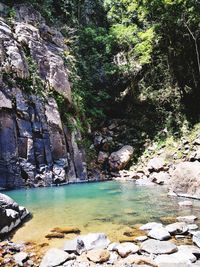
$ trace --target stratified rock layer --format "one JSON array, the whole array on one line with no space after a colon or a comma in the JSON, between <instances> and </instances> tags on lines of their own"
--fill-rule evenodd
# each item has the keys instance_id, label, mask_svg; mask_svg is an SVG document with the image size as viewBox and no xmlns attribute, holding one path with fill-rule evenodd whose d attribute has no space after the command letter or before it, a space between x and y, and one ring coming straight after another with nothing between
<instances>
[{"instance_id":1,"label":"stratified rock layer","mask_svg":"<svg viewBox=\"0 0 200 267\"><path fill-rule=\"evenodd\" d=\"M14 5L15 14L10 23L6 18L7 7L2 5L1 10L2 16L0 19L0 90L0 187L5 188L14 188L27 186L31 187L80 181L87 179L86 165L84 158L84 152L80 144L81 139L81 135L76 126L76 122L72 117L70 125L73 125L74 130L70 132L67 125L64 125L61 119L57 104L54 98L49 96L48 89L60 94L66 103L66 112L71 103L71 93L70 84L68 80L67 70L62 56L67 50L62 34L55 29L48 27L40 14L29 5ZM32 67L36 68L35 75L40 77L42 88L33 88L33 78L31 75Z\"/></svg>"}]
</instances>

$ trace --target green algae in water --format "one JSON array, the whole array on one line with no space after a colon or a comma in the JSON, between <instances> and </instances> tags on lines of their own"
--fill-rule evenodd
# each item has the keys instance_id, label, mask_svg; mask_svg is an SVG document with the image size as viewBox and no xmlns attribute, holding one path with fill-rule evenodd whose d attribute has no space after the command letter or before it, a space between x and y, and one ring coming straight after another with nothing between
<instances>
[{"instance_id":1,"label":"green algae in water","mask_svg":"<svg viewBox=\"0 0 200 267\"><path fill-rule=\"evenodd\" d=\"M25 206L33 214L33 218L24 224L14 235L13 241L45 241L45 235L49 233L54 227L74 226L79 227L82 233L95 232L104 232L109 236L111 240L115 241L121 238L125 229L139 223L139 224L151 221L159 221L161 217L187 215L192 214L194 209L197 215L200 204L194 201L194 205L192 209L183 210L177 205L180 199L167 197L167 192L165 188L161 186L145 187L136 186L133 182L129 182L123 183L111 181L112 182L95 183L75 184L66 186L46 188L16 190L5 192L21 205Z\"/></svg>"}]
</instances>

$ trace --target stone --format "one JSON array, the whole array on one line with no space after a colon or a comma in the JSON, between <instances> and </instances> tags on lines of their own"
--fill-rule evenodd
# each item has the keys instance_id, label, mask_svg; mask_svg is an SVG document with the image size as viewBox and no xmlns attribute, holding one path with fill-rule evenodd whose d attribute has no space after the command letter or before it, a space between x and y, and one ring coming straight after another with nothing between
<instances>
[{"instance_id":1,"label":"stone","mask_svg":"<svg viewBox=\"0 0 200 267\"><path fill-rule=\"evenodd\" d=\"M148 163L147 167L150 172L156 171L154 172L162 171L164 167L164 160L161 158L156 157L152 159L148 162Z\"/></svg>"},{"instance_id":2,"label":"stone","mask_svg":"<svg viewBox=\"0 0 200 267\"><path fill-rule=\"evenodd\" d=\"M155 172L151 173L150 177L148 178L153 182L160 185L167 184L168 184L169 181L171 177L170 177L169 173L162 171L161 172L157 172L159 173Z\"/></svg>"},{"instance_id":3,"label":"stone","mask_svg":"<svg viewBox=\"0 0 200 267\"><path fill-rule=\"evenodd\" d=\"M187 226L189 230L197 230L198 229L198 225L196 224L188 224Z\"/></svg>"},{"instance_id":4,"label":"stone","mask_svg":"<svg viewBox=\"0 0 200 267\"><path fill-rule=\"evenodd\" d=\"M154 222L150 222L148 223L143 225L138 229L143 230L152 230L153 228L162 227L162 224L160 223Z\"/></svg>"},{"instance_id":5,"label":"stone","mask_svg":"<svg viewBox=\"0 0 200 267\"><path fill-rule=\"evenodd\" d=\"M91 261L95 263L101 263L105 262L109 260L110 255L109 251L101 249L94 249L96 250L91 250L87 252L87 258Z\"/></svg>"},{"instance_id":6,"label":"stone","mask_svg":"<svg viewBox=\"0 0 200 267\"><path fill-rule=\"evenodd\" d=\"M170 254L176 252L178 250L176 245L168 241L162 241L150 239L143 242L140 249L150 254Z\"/></svg>"},{"instance_id":7,"label":"stone","mask_svg":"<svg viewBox=\"0 0 200 267\"><path fill-rule=\"evenodd\" d=\"M165 228L161 226L162 227L155 227L151 230L149 231L148 236L149 237L159 240L167 240L171 238L169 237L171 237L169 233Z\"/></svg>"},{"instance_id":8,"label":"stone","mask_svg":"<svg viewBox=\"0 0 200 267\"><path fill-rule=\"evenodd\" d=\"M97 160L99 164L102 164L109 158L109 154L107 152L101 151L100 151L98 155L98 159Z\"/></svg>"},{"instance_id":9,"label":"stone","mask_svg":"<svg viewBox=\"0 0 200 267\"><path fill-rule=\"evenodd\" d=\"M122 258L123 256L123 258L128 256L129 254L133 254L138 252L139 250L139 246L136 245L130 242L125 242L123 243L122 243L116 246L115 249Z\"/></svg>"},{"instance_id":10,"label":"stone","mask_svg":"<svg viewBox=\"0 0 200 267\"><path fill-rule=\"evenodd\" d=\"M200 246L200 231L198 231L194 233L193 236L192 240L194 244L195 243L199 248Z\"/></svg>"},{"instance_id":11,"label":"stone","mask_svg":"<svg viewBox=\"0 0 200 267\"><path fill-rule=\"evenodd\" d=\"M44 236L49 239L58 238L64 238L64 234L63 233L55 232L56 233L51 233Z\"/></svg>"},{"instance_id":12,"label":"stone","mask_svg":"<svg viewBox=\"0 0 200 267\"><path fill-rule=\"evenodd\" d=\"M141 266L141 264L147 264L147 266L157 267L157 265L154 261L154 260L149 257L142 255L130 255L126 258L126 262L130 264L138 264L136 265Z\"/></svg>"},{"instance_id":13,"label":"stone","mask_svg":"<svg viewBox=\"0 0 200 267\"><path fill-rule=\"evenodd\" d=\"M186 234L184 233L188 232L189 229L186 223L184 222L175 222L177 223L173 223L166 226L166 230L172 235L181 234Z\"/></svg>"},{"instance_id":14,"label":"stone","mask_svg":"<svg viewBox=\"0 0 200 267\"><path fill-rule=\"evenodd\" d=\"M135 241L142 242L148 239L149 238L145 235L143 236L139 236L134 239Z\"/></svg>"},{"instance_id":15,"label":"stone","mask_svg":"<svg viewBox=\"0 0 200 267\"><path fill-rule=\"evenodd\" d=\"M177 204L181 207L187 206L185 207L189 206L189 207L193 206L193 205L192 201L183 201L181 202L180 202Z\"/></svg>"},{"instance_id":16,"label":"stone","mask_svg":"<svg viewBox=\"0 0 200 267\"><path fill-rule=\"evenodd\" d=\"M94 249L103 249L107 248L110 243L110 241L104 233L90 233L90 234L78 236L78 237L72 240L66 241L65 242L64 246L64 250L68 252L76 252L80 254L85 251L91 250Z\"/></svg>"},{"instance_id":17,"label":"stone","mask_svg":"<svg viewBox=\"0 0 200 267\"><path fill-rule=\"evenodd\" d=\"M189 253L185 254L184 252L178 252L171 255L160 255L155 258L155 263L162 267L166 266L179 266L186 267L193 262L197 261L196 260L196 258L193 254ZM183 265L184 264L186 265Z\"/></svg>"},{"instance_id":18,"label":"stone","mask_svg":"<svg viewBox=\"0 0 200 267\"><path fill-rule=\"evenodd\" d=\"M135 184L138 186L154 186L155 185L150 179L145 176L143 176L143 177L135 181Z\"/></svg>"},{"instance_id":19,"label":"stone","mask_svg":"<svg viewBox=\"0 0 200 267\"><path fill-rule=\"evenodd\" d=\"M70 260L70 255L66 252L63 251L63 250L55 248L52 248L48 250L44 256L41 262L40 267L52 267L61 265L67 261L69 258Z\"/></svg>"},{"instance_id":20,"label":"stone","mask_svg":"<svg viewBox=\"0 0 200 267\"><path fill-rule=\"evenodd\" d=\"M68 227L57 227L51 230L53 232L61 233L64 234L68 234L72 233L79 234L81 232L79 228L75 227L70 227L70 226Z\"/></svg>"},{"instance_id":21,"label":"stone","mask_svg":"<svg viewBox=\"0 0 200 267\"><path fill-rule=\"evenodd\" d=\"M25 263L28 259L28 254L25 252L20 252L18 253L13 256L14 258L15 263L19 265L20 266L24 266L24 261Z\"/></svg>"},{"instance_id":22,"label":"stone","mask_svg":"<svg viewBox=\"0 0 200 267\"><path fill-rule=\"evenodd\" d=\"M23 207L18 205L16 202L6 195L0 193L0 219L1 217L0 224L0 235L8 233L19 225L24 219L26 217L30 214L29 213L26 208Z\"/></svg>"},{"instance_id":23,"label":"stone","mask_svg":"<svg viewBox=\"0 0 200 267\"><path fill-rule=\"evenodd\" d=\"M178 222L193 223L194 223L194 221L198 218L196 216L192 215L188 216L180 216L176 218Z\"/></svg>"},{"instance_id":24,"label":"stone","mask_svg":"<svg viewBox=\"0 0 200 267\"><path fill-rule=\"evenodd\" d=\"M109 158L109 165L111 170L114 171L118 171L124 169L126 165L127 165L130 160L132 155L133 155L133 151L134 151L132 146L127 146L129 145L125 146L124 146L119 150L115 152L111 153L111 154Z\"/></svg>"},{"instance_id":25,"label":"stone","mask_svg":"<svg viewBox=\"0 0 200 267\"><path fill-rule=\"evenodd\" d=\"M194 162L182 162L176 165L174 170L171 173L171 178L169 187L170 187L172 191L176 193L179 196L184 196L184 195L189 197L200 198L200 162L196 161Z\"/></svg>"}]
</instances>

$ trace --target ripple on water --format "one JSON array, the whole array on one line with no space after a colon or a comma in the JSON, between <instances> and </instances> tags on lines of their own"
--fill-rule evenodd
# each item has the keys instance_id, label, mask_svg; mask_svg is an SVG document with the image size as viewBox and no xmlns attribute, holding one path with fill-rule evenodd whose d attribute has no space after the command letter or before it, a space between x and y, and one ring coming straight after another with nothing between
<instances>
[{"instance_id":1,"label":"ripple on water","mask_svg":"<svg viewBox=\"0 0 200 267\"><path fill-rule=\"evenodd\" d=\"M46 242L45 236L55 227L75 226L81 229L81 233L96 232L105 232L111 240L116 241L124 238L123 234L128 227L151 221L167 221L167 218L173 218L178 216L194 214L200 217L200 204L197 200L193 202L193 207L189 209L181 209L178 205L179 199L173 198L169 198L165 188L160 186L150 187L139 187L130 182L122 183L114 181L99 183L77 184L59 187L31 189L29 190L16 190L7 192L7 194L16 200L19 204L27 207L33 213L33 219L29 221L14 234L13 241L25 241ZM51 240L53 244L62 244L64 241L56 240ZM65 238L71 237L66 235Z\"/></svg>"}]
</instances>

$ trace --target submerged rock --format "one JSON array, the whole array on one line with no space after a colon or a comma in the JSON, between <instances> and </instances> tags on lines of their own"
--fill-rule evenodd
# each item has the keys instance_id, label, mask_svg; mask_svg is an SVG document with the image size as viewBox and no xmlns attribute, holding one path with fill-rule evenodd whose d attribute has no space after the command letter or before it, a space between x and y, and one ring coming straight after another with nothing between
<instances>
[{"instance_id":1,"label":"submerged rock","mask_svg":"<svg viewBox=\"0 0 200 267\"><path fill-rule=\"evenodd\" d=\"M188 215L190 216L181 216L177 217L177 221L182 222L190 223L194 223L194 222L197 218L197 217L193 215Z\"/></svg>"},{"instance_id":2,"label":"submerged rock","mask_svg":"<svg viewBox=\"0 0 200 267\"><path fill-rule=\"evenodd\" d=\"M153 228L162 227L162 224L160 223L154 222L150 222L148 223L143 225L138 229L143 230L152 230Z\"/></svg>"},{"instance_id":3,"label":"submerged rock","mask_svg":"<svg viewBox=\"0 0 200 267\"><path fill-rule=\"evenodd\" d=\"M64 234L68 234L72 233L79 234L81 232L79 228L75 227L70 227L70 226L68 227L57 227L51 230L51 232L61 233Z\"/></svg>"}]
</instances>

